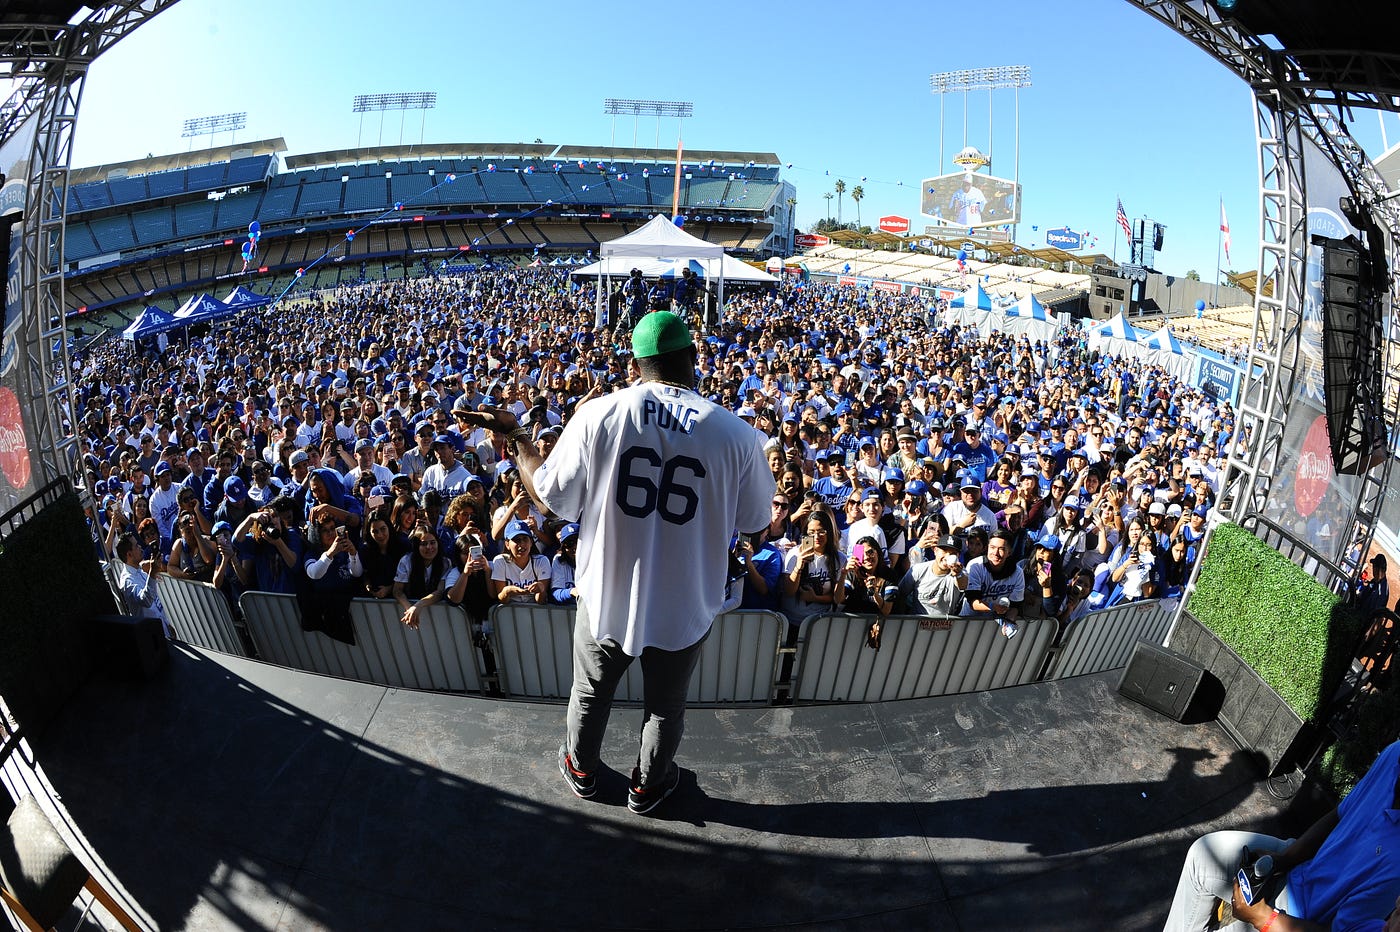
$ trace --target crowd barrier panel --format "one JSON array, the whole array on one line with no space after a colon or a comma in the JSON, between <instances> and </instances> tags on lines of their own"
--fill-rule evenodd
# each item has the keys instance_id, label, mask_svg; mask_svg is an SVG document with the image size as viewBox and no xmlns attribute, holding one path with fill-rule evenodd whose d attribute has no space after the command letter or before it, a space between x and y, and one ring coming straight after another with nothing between
<instances>
[{"instance_id":1,"label":"crowd barrier panel","mask_svg":"<svg viewBox=\"0 0 1400 932\"><path fill-rule=\"evenodd\" d=\"M228 599L222 591L208 583L162 575L157 582L159 595L166 617L179 639L193 646L238 656L247 656Z\"/></svg>"},{"instance_id":2,"label":"crowd barrier panel","mask_svg":"<svg viewBox=\"0 0 1400 932\"><path fill-rule=\"evenodd\" d=\"M490 615L501 689L505 695L515 698L564 700L568 697L572 680L572 637L577 612L573 607L504 603L493 608ZM725 612L717 618L700 653L688 694L688 702L695 705L767 704L772 701L778 650L787 622L783 617L771 612ZM618 688L617 701L640 702L644 699L640 663L630 665Z\"/></svg>"},{"instance_id":3,"label":"crowd barrier panel","mask_svg":"<svg viewBox=\"0 0 1400 932\"><path fill-rule=\"evenodd\" d=\"M435 604L421 610L419 628L410 630L400 622L401 610L395 600L357 599L350 603L350 617L357 644L351 646L319 632L301 630L301 613L295 595L247 591L240 600L240 607L259 655L264 661L306 671L392 687L454 692L481 692L483 687L480 661L465 611L453 605Z\"/></svg>"},{"instance_id":4,"label":"crowd barrier panel","mask_svg":"<svg viewBox=\"0 0 1400 932\"><path fill-rule=\"evenodd\" d=\"M941 696L1034 683L1059 632L1057 619L1022 619L1018 636L1008 640L1000 633L998 623L991 619L926 616L889 616L881 622L881 647L876 651L865 644L872 616L826 614L809 619L793 687L794 702L868 702Z\"/></svg>"},{"instance_id":5,"label":"crowd barrier panel","mask_svg":"<svg viewBox=\"0 0 1400 932\"><path fill-rule=\"evenodd\" d=\"M1155 645L1164 644L1178 604L1177 600L1162 599L1121 604L1093 612L1070 624L1060 646L1053 653L1050 667L1045 679L1057 679L1102 672L1126 666L1138 641L1145 640Z\"/></svg>"}]
</instances>

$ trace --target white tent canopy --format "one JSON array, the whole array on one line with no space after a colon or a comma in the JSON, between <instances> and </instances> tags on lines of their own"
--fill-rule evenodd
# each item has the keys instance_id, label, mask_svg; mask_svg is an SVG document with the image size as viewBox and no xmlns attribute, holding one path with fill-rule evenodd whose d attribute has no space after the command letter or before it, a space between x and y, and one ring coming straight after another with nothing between
<instances>
[{"instance_id":1,"label":"white tent canopy","mask_svg":"<svg viewBox=\"0 0 1400 932\"><path fill-rule=\"evenodd\" d=\"M661 215L657 215L641 227L619 238L601 243L599 253L602 257L617 256L666 259L719 257L723 255L723 248L685 232Z\"/></svg>"},{"instance_id":2,"label":"white tent canopy","mask_svg":"<svg viewBox=\"0 0 1400 932\"><path fill-rule=\"evenodd\" d=\"M1194 353L1189 355L1166 326L1154 334L1145 334L1132 327L1121 313L1093 328L1088 335L1088 346L1104 354L1139 359L1148 364L1157 366L1182 380L1189 380L1195 367Z\"/></svg>"},{"instance_id":3,"label":"white tent canopy","mask_svg":"<svg viewBox=\"0 0 1400 932\"><path fill-rule=\"evenodd\" d=\"M572 271L570 275L596 277L600 274L612 277L626 277L632 268L639 268L646 278L656 278L672 271L678 271L687 264L685 259L630 258L613 256ZM778 280L776 276L727 255L723 255L718 259L697 259L706 280L717 279L722 269L724 278L731 281L773 283Z\"/></svg>"},{"instance_id":4,"label":"white tent canopy","mask_svg":"<svg viewBox=\"0 0 1400 932\"><path fill-rule=\"evenodd\" d=\"M637 230L601 244L598 252L604 261L597 263L596 275L597 279L595 317L597 326L603 327L605 315L604 277L619 274L603 263L621 258L627 269L619 273L625 276L630 268L641 267L635 260L653 259L658 260L694 259L717 262L717 307L722 307L726 268L722 261L727 258L722 247L686 233L663 215L658 214Z\"/></svg>"}]
</instances>

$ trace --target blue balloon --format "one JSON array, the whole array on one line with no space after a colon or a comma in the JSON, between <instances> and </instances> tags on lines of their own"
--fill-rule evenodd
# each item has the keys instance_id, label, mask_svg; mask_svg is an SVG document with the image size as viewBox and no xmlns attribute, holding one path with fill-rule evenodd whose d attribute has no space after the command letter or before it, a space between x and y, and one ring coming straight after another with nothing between
<instances>
[{"instance_id":1,"label":"blue balloon","mask_svg":"<svg viewBox=\"0 0 1400 932\"><path fill-rule=\"evenodd\" d=\"M260 222L254 219L249 225L248 229L250 233L255 235L260 232Z\"/></svg>"},{"instance_id":2,"label":"blue balloon","mask_svg":"<svg viewBox=\"0 0 1400 932\"><path fill-rule=\"evenodd\" d=\"M1195 309L1199 312L1204 310L1206 306L1206 302L1202 299L1198 299L1195 303Z\"/></svg>"},{"instance_id":3,"label":"blue balloon","mask_svg":"<svg viewBox=\"0 0 1400 932\"><path fill-rule=\"evenodd\" d=\"M685 218L681 215L677 215L673 217L673 223L677 228L681 228L684 226Z\"/></svg>"}]
</instances>

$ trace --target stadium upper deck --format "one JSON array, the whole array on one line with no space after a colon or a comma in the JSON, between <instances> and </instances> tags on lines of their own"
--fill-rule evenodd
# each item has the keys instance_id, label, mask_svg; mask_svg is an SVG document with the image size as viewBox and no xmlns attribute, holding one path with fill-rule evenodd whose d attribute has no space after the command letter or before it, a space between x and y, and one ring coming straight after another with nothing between
<instances>
[{"instance_id":1,"label":"stadium upper deck","mask_svg":"<svg viewBox=\"0 0 1400 932\"><path fill-rule=\"evenodd\" d=\"M423 262L471 251L486 253L536 249L584 254L671 206L675 178L674 153L651 149L503 144L374 147L281 157L286 145L279 139L75 170L70 179L64 249L70 311L88 311L151 298L159 294L211 288L223 280L246 277L239 248L250 222L257 219L264 231L256 274L274 275L298 268L333 248L338 262ZM690 232L742 254L791 253L793 185L782 180L776 154L728 151L685 152L679 203ZM347 243L343 234L372 220L374 225Z\"/></svg>"}]
</instances>

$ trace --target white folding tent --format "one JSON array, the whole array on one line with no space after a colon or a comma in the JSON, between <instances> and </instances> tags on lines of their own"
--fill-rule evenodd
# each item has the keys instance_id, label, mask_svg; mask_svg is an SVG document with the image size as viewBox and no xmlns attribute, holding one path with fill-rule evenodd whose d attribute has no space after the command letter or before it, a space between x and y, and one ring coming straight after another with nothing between
<instances>
[{"instance_id":1,"label":"white folding tent","mask_svg":"<svg viewBox=\"0 0 1400 932\"><path fill-rule=\"evenodd\" d=\"M605 274L610 277L613 269L604 267L608 259L617 258L650 259L707 259L722 260L724 256L723 248L685 232L663 215L657 215L641 227L628 234L600 245L599 253L605 262L598 263L595 323L599 328L603 327L605 315ZM724 268L721 262L717 287L717 305L723 307Z\"/></svg>"}]
</instances>

